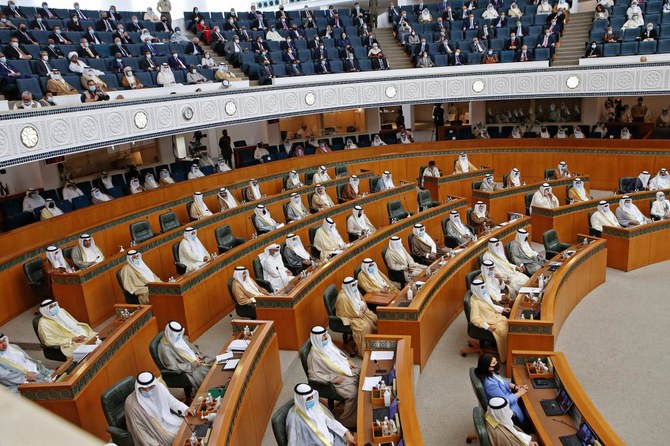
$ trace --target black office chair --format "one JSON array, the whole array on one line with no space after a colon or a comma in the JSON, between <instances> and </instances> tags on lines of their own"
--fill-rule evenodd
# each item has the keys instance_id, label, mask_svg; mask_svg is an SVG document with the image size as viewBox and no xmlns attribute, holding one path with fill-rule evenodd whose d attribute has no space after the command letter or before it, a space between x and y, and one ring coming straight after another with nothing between
<instances>
[{"instance_id":1,"label":"black office chair","mask_svg":"<svg viewBox=\"0 0 670 446\"><path fill-rule=\"evenodd\" d=\"M191 209L193 204L193 201L190 201L185 204L187 212L187 213L191 222L196 221L197 221L197 218L194 218L191 213Z\"/></svg>"},{"instance_id":2,"label":"black office chair","mask_svg":"<svg viewBox=\"0 0 670 446\"><path fill-rule=\"evenodd\" d=\"M547 179L553 179L556 169L552 168L548 169L545 169L544 172L544 178Z\"/></svg>"},{"instance_id":3,"label":"black office chair","mask_svg":"<svg viewBox=\"0 0 670 446\"><path fill-rule=\"evenodd\" d=\"M309 235L310 247L312 254L315 258L320 259L320 250L317 249L314 245L314 241L315 235L320 226L319 224L319 226L311 227L308 231Z\"/></svg>"},{"instance_id":4,"label":"black office chair","mask_svg":"<svg viewBox=\"0 0 670 446\"><path fill-rule=\"evenodd\" d=\"M476 432L476 438L479 442L479 446L491 446L490 440L486 429L485 418L485 411L480 407L473 407L473 421ZM466 442L471 443L471 440L467 439Z\"/></svg>"},{"instance_id":5,"label":"black office chair","mask_svg":"<svg viewBox=\"0 0 670 446\"><path fill-rule=\"evenodd\" d=\"M229 294L235 306L237 315L242 318L245 318L254 320L257 318L255 306L251 305L240 305L235 298L232 289L233 277L227 283Z\"/></svg>"},{"instance_id":6,"label":"black office chair","mask_svg":"<svg viewBox=\"0 0 670 446\"><path fill-rule=\"evenodd\" d=\"M381 177L379 176L373 176L369 178L369 181L370 193L376 192L376 190L377 184Z\"/></svg>"},{"instance_id":7,"label":"black office chair","mask_svg":"<svg viewBox=\"0 0 670 446\"><path fill-rule=\"evenodd\" d=\"M398 200L393 200L386 204L389 221L390 223L404 219L412 215L412 214L403 208L402 203Z\"/></svg>"},{"instance_id":8,"label":"black office chair","mask_svg":"<svg viewBox=\"0 0 670 446\"><path fill-rule=\"evenodd\" d=\"M180 258L179 249L181 241L172 244L172 250L173 258L176 269L178 275L182 275L186 273L187 268L184 264L180 262Z\"/></svg>"},{"instance_id":9,"label":"black office chair","mask_svg":"<svg viewBox=\"0 0 670 446\"><path fill-rule=\"evenodd\" d=\"M533 197L535 192L526 192L524 196L524 201L525 205L526 215L529 216L531 215L531 205Z\"/></svg>"},{"instance_id":10,"label":"black office chair","mask_svg":"<svg viewBox=\"0 0 670 446\"><path fill-rule=\"evenodd\" d=\"M262 267L260 259L256 256L252 261L252 265L256 279L257 280L264 280L264 274L263 267Z\"/></svg>"},{"instance_id":11,"label":"black office chair","mask_svg":"<svg viewBox=\"0 0 670 446\"><path fill-rule=\"evenodd\" d=\"M488 397L485 390L483 383L475 373L476 369L474 366L469 369L469 376L473 390L479 404L479 408L486 410L488 407Z\"/></svg>"},{"instance_id":12,"label":"black office chair","mask_svg":"<svg viewBox=\"0 0 670 446\"><path fill-rule=\"evenodd\" d=\"M50 291L46 281L42 267L44 261L41 257L37 257L28 261L23 264L23 271L33 295L38 298L42 299L50 297Z\"/></svg>"},{"instance_id":13,"label":"black office chair","mask_svg":"<svg viewBox=\"0 0 670 446\"><path fill-rule=\"evenodd\" d=\"M561 252L567 249L571 246L569 243L562 243L560 242L556 232L553 228L543 233L543 243L545 250L545 255L547 259L550 259L557 255Z\"/></svg>"},{"instance_id":14,"label":"black office chair","mask_svg":"<svg viewBox=\"0 0 670 446\"><path fill-rule=\"evenodd\" d=\"M572 204L571 203L571 201L569 197L569 192L573 187L573 185L572 184L568 184L566 187L566 200L565 198L566 205Z\"/></svg>"},{"instance_id":15,"label":"black office chair","mask_svg":"<svg viewBox=\"0 0 670 446\"><path fill-rule=\"evenodd\" d=\"M183 389L187 399L192 395L193 387L186 373L181 370L170 370L165 367L158 354L158 347L164 334L164 331L160 331L151 341L149 345L149 351L154 362L159 369L160 374L166 386L170 388L181 388Z\"/></svg>"},{"instance_id":16,"label":"black office chair","mask_svg":"<svg viewBox=\"0 0 670 446\"><path fill-rule=\"evenodd\" d=\"M138 297L133 294L126 291L123 285L123 283L121 275L121 271L122 267L116 271L116 278L119 285L124 295L125 300L127 304L135 305L139 305L139 301Z\"/></svg>"},{"instance_id":17,"label":"black office chair","mask_svg":"<svg viewBox=\"0 0 670 446\"><path fill-rule=\"evenodd\" d=\"M421 165L419 168L419 177L418 175L417 181L419 188L423 190L424 188L424 176L423 178L424 171L429 167L426 165Z\"/></svg>"},{"instance_id":18,"label":"black office chair","mask_svg":"<svg viewBox=\"0 0 670 446\"><path fill-rule=\"evenodd\" d=\"M271 420L272 427L274 435L276 441L278 446L288 446L288 436L286 430L286 422L288 414L294 404L293 398L283 405L272 415Z\"/></svg>"},{"instance_id":19,"label":"black office chair","mask_svg":"<svg viewBox=\"0 0 670 446\"><path fill-rule=\"evenodd\" d=\"M481 274L481 269L477 269L475 270L467 273L465 277L466 289L466 290L470 290L471 285L477 276Z\"/></svg>"},{"instance_id":20,"label":"black office chair","mask_svg":"<svg viewBox=\"0 0 670 446\"><path fill-rule=\"evenodd\" d=\"M492 333L471 323L470 319L471 301L472 293L468 290L464 296L464 311L467 321L467 332L469 337L472 338L467 340L468 346L469 347L461 349L460 353L462 357L466 357L468 353L474 353L478 355L485 353L497 354L497 350L486 347L486 343L496 345L495 339Z\"/></svg>"},{"instance_id":21,"label":"black office chair","mask_svg":"<svg viewBox=\"0 0 670 446\"><path fill-rule=\"evenodd\" d=\"M591 212L589 212L587 217L588 219L589 231L589 235L595 237L601 237L602 233L602 232L597 230L591 226L591 218L595 211Z\"/></svg>"},{"instance_id":22,"label":"black office chair","mask_svg":"<svg viewBox=\"0 0 670 446\"><path fill-rule=\"evenodd\" d=\"M175 213L171 211L166 213L159 215L159 222L160 228L162 233L164 233L179 227L180 223Z\"/></svg>"},{"instance_id":23,"label":"black office chair","mask_svg":"<svg viewBox=\"0 0 670 446\"><path fill-rule=\"evenodd\" d=\"M407 283L403 271L398 271L390 269L386 259L386 253L388 249L387 247L382 249L382 258L386 267L388 273L388 277L392 282L396 282L400 284L400 289L404 288Z\"/></svg>"},{"instance_id":24,"label":"black office chair","mask_svg":"<svg viewBox=\"0 0 670 446\"><path fill-rule=\"evenodd\" d=\"M468 226L474 226L472 219L473 208L467 208L466 211L466 221Z\"/></svg>"},{"instance_id":25,"label":"black office chair","mask_svg":"<svg viewBox=\"0 0 670 446\"><path fill-rule=\"evenodd\" d=\"M443 232L444 240L445 245L450 248L457 248L460 244L458 238L447 235L447 225L449 221L449 218L444 218L441 222ZM465 225L467 226L473 235L474 233L474 228L470 225Z\"/></svg>"},{"instance_id":26,"label":"black office chair","mask_svg":"<svg viewBox=\"0 0 670 446\"><path fill-rule=\"evenodd\" d=\"M439 206L440 203L436 201L433 201L431 196L430 191L425 190L421 190L417 192L417 196L418 208L420 212L433 207Z\"/></svg>"},{"instance_id":27,"label":"black office chair","mask_svg":"<svg viewBox=\"0 0 670 446\"><path fill-rule=\"evenodd\" d=\"M621 177L619 180L619 188L618 193L620 194L624 194L628 192L628 189L633 182L635 181L636 177Z\"/></svg>"},{"instance_id":28,"label":"black office chair","mask_svg":"<svg viewBox=\"0 0 670 446\"><path fill-rule=\"evenodd\" d=\"M134 446L133 439L128 431L125 416L125 400L135 391L135 378L131 376L127 376L107 389L100 395L100 399L103 412L108 423L107 431L111 436L112 442L118 446Z\"/></svg>"},{"instance_id":29,"label":"black office chair","mask_svg":"<svg viewBox=\"0 0 670 446\"><path fill-rule=\"evenodd\" d=\"M39 341L41 347L43 351L45 358L57 361L63 362L67 360L67 357L61 351L60 347L49 346L45 345L40 337L38 328L39 324L39 321L42 317L41 313L33 317L32 323L34 331Z\"/></svg>"},{"instance_id":30,"label":"black office chair","mask_svg":"<svg viewBox=\"0 0 670 446\"><path fill-rule=\"evenodd\" d=\"M480 190L481 185L483 181L481 180L476 180L478 181L473 181L471 184L473 185L471 186L473 190Z\"/></svg>"},{"instance_id":31,"label":"black office chair","mask_svg":"<svg viewBox=\"0 0 670 446\"><path fill-rule=\"evenodd\" d=\"M218 249L218 253L221 254L231 249L244 243L245 241L243 238L235 237L232 232L229 225L224 225L215 229L215 237Z\"/></svg>"},{"instance_id":32,"label":"black office chair","mask_svg":"<svg viewBox=\"0 0 670 446\"><path fill-rule=\"evenodd\" d=\"M510 174L503 174L502 179L503 187L506 188L508 187L509 175Z\"/></svg>"},{"instance_id":33,"label":"black office chair","mask_svg":"<svg viewBox=\"0 0 670 446\"><path fill-rule=\"evenodd\" d=\"M132 223L129 227L131 236L131 240L136 243L141 243L150 239L155 236L152 230L148 220L143 220L138 222Z\"/></svg>"},{"instance_id":34,"label":"black office chair","mask_svg":"<svg viewBox=\"0 0 670 446\"><path fill-rule=\"evenodd\" d=\"M335 173L336 177L347 177L348 175L348 167L345 165L337 165L335 168Z\"/></svg>"},{"instance_id":35,"label":"black office chair","mask_svg":"<svg viewBox=\"0 0 670 446\"><path fill-rule=\"evenodd\" d=\"M346 186L346 182L345 184L338 184L336 187L336 192L338 204L344 203L347 201L342 198L342 192L345 186Z\"/></svg>"},{"instance_id":36,"label":"black office chair","mask_svg":"<svg viewBox=\"0 0 670 446\"><path fill-rule=\"evenodd\" d=\"M334 407L334 401L342 401L345 399L338 395L333 383L313 380L309 378L307 359L312 346L309 338L300 349L299 354L302 366L308 383L314 390L318 391L320 398L326 398L328 401L328 407L332 410Z\"/></svg>"},{"instance_id":37,"label":"black office chair","mask_svg":"<svg viewBox=\"0 0 670 446\"><path fill-rule=\"evenodd\" d=\"M313 179L315 172L306 172L305 175L305 185L312 185L313 183Z\"/></svg>"},{"instance_id":38,"label":"black office chair","mask_svg":"<svg viewBox=\"0 0 670 446\"><path fill-rule=\"evenodd\" d=\"M352 334L352 330L350 326L345 325L336 313L336 303L338 291L335 285L330 285L324 290L323 297L325 306L329 321L329 329L334 332L343 334L343 342L345 345L349 343L350 337ZM355 353L350 356L355 356Z\"/></svg>"}]
</instances>

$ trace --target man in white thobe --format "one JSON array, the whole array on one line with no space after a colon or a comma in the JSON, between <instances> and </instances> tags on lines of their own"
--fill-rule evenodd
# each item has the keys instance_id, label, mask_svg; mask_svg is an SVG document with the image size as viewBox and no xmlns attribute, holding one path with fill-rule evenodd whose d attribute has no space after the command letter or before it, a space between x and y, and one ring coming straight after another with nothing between
<instances>
[{"instance_id":1,"label":"man in white thobe","mask_svg":"<svg viewBox=\"0 0 670 446\"><path fill-rule=\"evenodd\" d=\"M614 213L610 210L610 206L608 202L604 201L600 201L597 207L597 211L592 214L590 219L591 227L597 231L602 232L603 226L621 227Z\"/></svg>"},{"instance_id":2,"label":"man in white thobe","mask_svg":"<svg viewBox=\"0 0 670 446\"><path fill-rule=\"evenodd\" d=\"M263 278L270 283L273 289L277 291L284 290L288 284L294 277L290 270L285 266L281 255L279 244L272 244L265 248L264 252L258 256L263 270Z\"/></svg>"},{"instance_id":3,"label":"man in white thobe","mask_svg":"<svg viewBox=\"0 0 670 446\"><path fill-rule=\"evenodd\" d=\"M662 168L654 178L649 181L649 190L659 190L666 189L670 188L670 175L666 168Z\"/></svg>"},{"instance_id":4,"label":"man in white thobe","mask_svg":"<svg viewBox=\"0 0 670 446\"><path fill-rule=\"evenodd\" d=\"M313 177L313 183L317 184L318 183L323 183L332 179L329 175L325 166L321 165Z\"/></svg>"},{"instance_id":5,"label":"man in white thobe","mask_svg":"<svg viewBox=\"0 0 670 446\"><path fill-rule=\"evenodd\" d=\"M533 207L554 208L559 207L560 203L557 197L553 194L551 186L547 183L543 183L540 187L538 191L534 194L532 199L530 209L532 214Z\"/></svg>"},{"instance_id":6,"label":"man in white thobe","mask_svg":"<svg viewBox=\"0 0 670 446\"><path fill-rule=\"evenodd\" d=\"M96 245L92 236L86 233L80 235L77 246L73 247L71 256L73 263L81 270L102 262L105 258L104 254L101 251Z\"/></svg>"},{"instance_id":7,"label":"man in white thobe","mask_svg":"<svg viewBox=\"0 0 670 446\"><path fill-rule=\"evenodd\" d=\"M198 269L205 265L210 260L210 256L205 247L199 239L197 235L197 230L191 226L184 229L183 238L179 245L179 261L186 266L186 271L187 273Z\"/></svg>"},{"instance_id":8,"label":"man in white thobe","mask_svg":"<svg viewBox=\"0 0 670 446\"><path fill-rule=\"evenodd\" d=\"M623 227L628 227L641 225L650 222L651 220L642 214L642 213L636 205L632 203L632 199L628 196L623 196L619 203L619 207L615 210L615 215L619 223Z\"/></svg>"},{"instance_id":9,"label":"man in white thobe","mask_svg":"<svg viewBox=\"0 0 670 446\"><path fill-rule=\"evenodd\" d=\"M328 218L323 221L322 226L318 228L315 234L313 243L315 248L320 251L320 260L326 260L333 256L342 253L347 246L337 230L335 222L330 218Z\"/></svg>"},{"instance_id":10,"label":"man in white thobe","mask_svg":"<svg viewBox=\"0 0 670 446\"><path fill-rule=\"evenodd\" d=\"M19 393L18 386L22 384L49 382L54 371L47 368L39 361L32 358L25 353L20 347L10 344L7 336L0 333L0 383L13 393Z\"/></svg>"},{"instance_id":11,"label":"man in white thobe","mask_svg":"<svg viewBox=\"0 0 670 446\"><path fill-rule=\"evenodd\" d=\"M487 250L483 256L483 260L492 260L496 267L496 272L502 277L509 287L510 293L510 299L514 300L520 288L526 285L527 279L525 272L525 267L522 265L515 265L508 260L503 247L503 243L496 238L491 238L487 246Z\"/></svg>"},{"instance_id":12,"label":"man in white thobe","mask_svg":"<svg viewBox=\"0 0 670 446\"><path fill-rule=\"evenodd\" d=\"M356 239L367 236L377 231L370 221L362 207L357 205L352 211L352 215L347 218L347 233L355 237Z\"/></svg>"},{"instance_id":13,"label":"man in white thobe","mask_svg":"<svg viewBox=\"0 0 670 446\"><path fill-rule=\"evenodd\" d=\"M660 220L666 219L670 219L670 201L666 199L664 192L660 191L656 193L656 200L652 203L651 214L654 218L655 217Z\"/></svg>"}]
</instances>

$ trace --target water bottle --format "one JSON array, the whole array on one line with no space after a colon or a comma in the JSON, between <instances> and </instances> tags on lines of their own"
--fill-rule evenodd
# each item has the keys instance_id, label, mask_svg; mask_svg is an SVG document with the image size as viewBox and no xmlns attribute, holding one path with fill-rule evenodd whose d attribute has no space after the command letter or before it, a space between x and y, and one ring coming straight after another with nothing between
<instances>
[{"instance_id":1,"label":"water bottle","mask_svg":"<svg viewBox=\"0 0 670 446\"><path fill-rule=\"evenodd\" d=\"M387 415L384 419L384 420L382 423L382 436L386 437L389 436L390 436L390 431L388 417Z\"/></svg>"},{"instance_id":2,"label":"water bottle","mask_svg":"<svg viewBox=\"0 0 670 446\"><path fill-rule=\"evenodd\" d=\"M391 401L391 391L390 387L386 387L385 389L384 396L384 403L385 407L390 407Z\"/></svg>"},{"instance_id":3,"label":"water bottle","mask_svg":"<svg viewBox=\"0 0 670 446\"><path fill-rule=\"evenodd\" d=\"M413 290L411 286L410 286L407 291L406 297L407 295L407 301L412 301L413 297Z\"/></svg>"},{"instance_id":4,"label":"water bottle","mask_svg":"<svg viewBox=\"0 0 670 446\"><path fill-rule=\"evenodd\" d=\"M247 324L244 328L244 335L245 339L249 339L251 335L250 329L248 325Z\"/></svg>"}]
</instances>

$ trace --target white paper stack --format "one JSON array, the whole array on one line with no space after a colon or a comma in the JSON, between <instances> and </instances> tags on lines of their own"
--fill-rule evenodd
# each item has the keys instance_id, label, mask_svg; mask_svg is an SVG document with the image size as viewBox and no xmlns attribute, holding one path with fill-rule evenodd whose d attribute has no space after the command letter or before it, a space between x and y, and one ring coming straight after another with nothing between
<instances>
[{"instance_id":1,"label":"white paper stack","mask_svg":"<svg viewBox=\"0 0 670 446\"><path fill-rule=\"evenodd\" d=\"M372 391L373 388L378 385L381 380L384 377L380 376L376 376L372 377L365 377L364 382L362 386L362 390L365 391Z\"/></svg>"},{"instance_id":2,"label":"white paper stack","mask_svg":"<svg viewBox=\"0 0 670 446\"><path fill-rule=\"evenodd\" d=\"M249 341L241 339L236 339L238 340L233 340L230 344L227 349L228 352L244 352L248 346L249 345Z\"/></svg>"},{"instance_id":3,"label":"white paper stack","mask_svg":"<svg viewBox=\"0 0 670 446\"><path fill-rule=\"evenodd\" d=\"M216 362L220 364L232 358L233 358L233 353L229 352L226 352L226 353L219 355L216 356Z\"/></svg>"},{"instance_id":4,"label":"white paper stack","mask_svg":"<svg viewBox=\"0 0 670 446\"><path fill-rule=\"evenodd\" d=\"M374 361L375 360L379 361L388 360L392 360L394 357L394 351L390 350L386 351L372 351L370 356L370 360Z\"/></svg>"},{"instance_id":5,"label":"white paper stack","mask_svg":"<svg viewBox=\"0 0 670 446\"><path fill-rule=\"evenodd\" d=\"M73 361L76 363L81 362L85 357L96 349L98 345L92 344L85 344L78 347L73 353Z\"/></svg>"}]
</instances>

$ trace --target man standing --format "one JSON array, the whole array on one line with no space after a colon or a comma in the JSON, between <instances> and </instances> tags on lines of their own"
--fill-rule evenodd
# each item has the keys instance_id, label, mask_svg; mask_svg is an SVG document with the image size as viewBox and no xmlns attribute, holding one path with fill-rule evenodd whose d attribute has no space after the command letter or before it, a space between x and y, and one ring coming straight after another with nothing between
<instances>
[{"instance_id":1,"label":"man standing","mask_svg":"<svg viewBox=\"0 0 670 446\"><path fill-rule=\"evenodd\" d=\"M229 166L232 166L232 155L233 153L231 143L231 139L226 129L222 130L222 135L219 141L219 146L222 158L226 161Z\"/></svg>"}]
</instances>

